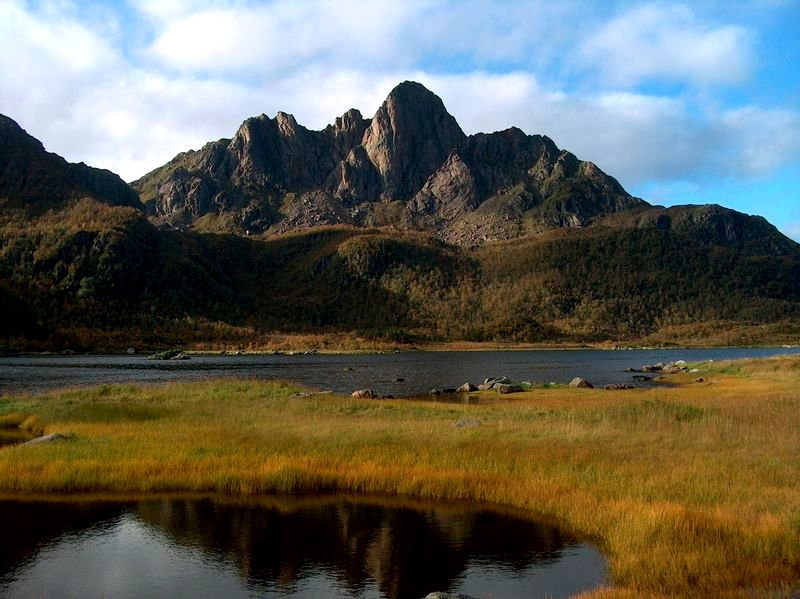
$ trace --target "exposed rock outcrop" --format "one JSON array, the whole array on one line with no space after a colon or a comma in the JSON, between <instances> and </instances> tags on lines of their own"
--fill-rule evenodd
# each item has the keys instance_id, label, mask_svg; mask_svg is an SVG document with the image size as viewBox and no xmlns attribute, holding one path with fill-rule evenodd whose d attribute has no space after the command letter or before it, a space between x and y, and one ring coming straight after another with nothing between
<instances>
[{"instance_id":1,"label":"exposed rock outcrop","mask_svg":"<svg viewBox=\"0 0 800 599\"><path fill-rule=\"evenodd\" d=\"M372 119L365 119L353 108L319 132L300 126L292 115L280 112L273 118L263 115L245 120L233 138L210 143L198 152L186 152L134 183L150 213L162 224L177 227L207 228L212 217L215 227L240 233L278 233L327 224L386 225L429 231L448 242L472 246L487 240L513 238L556 227L585 225L598 215L644 205L591 163L582 162L544 136L526 134L515 128L495 133L466 136L439 97L416 82L403 82L393 89Z\"/></svg>"}]
</instances>

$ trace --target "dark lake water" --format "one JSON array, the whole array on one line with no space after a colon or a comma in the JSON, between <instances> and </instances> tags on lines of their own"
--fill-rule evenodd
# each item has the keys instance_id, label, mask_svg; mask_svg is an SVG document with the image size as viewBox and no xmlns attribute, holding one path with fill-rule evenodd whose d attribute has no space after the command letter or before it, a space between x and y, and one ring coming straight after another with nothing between
<instances>
[{"instance_id":1,"label":"dark lake water","mask_svg":"<svg viewBox=\"0 0 800 599\"><path fill-rule=\"evenodd\" d=\"M420 599L432 591L451 591L482 598L563 597L600 585L605 579L604 559L596 549L549 525L511 514L460 506L366 502L349 499L276 497L245 503L219 499L149 499L132 502L0 502L0 597L140 597L336 597Z\"/></svg>"},{"instance_id":2,"label":"dark lake water","mask_svg":"<svg viewBox=\"0 0 800 599\"><path fill-rule=\"evenodd\" d=\"M249 377L292 380L318 389L346 393L368 386L380 394L409 395L426 393L433 388L456 387L467 381L476 384L491 376L505 376L517 381L568 383L575 376L585 377L597 385L631 382L631 374L624 371L629 367L638 368L645 364L678 360L697 361L769 356L788 353L800 353L800 348L728 348L724 349L687 349L619 351L583 350L440 352L412 352L358 355L194 356L188 361L150 361L143 356L29 356L0 358L0 393L36 392L59 387L126 382L152 383L179 380L194 380L215 377Z\"/></svg>"}]
</instances>

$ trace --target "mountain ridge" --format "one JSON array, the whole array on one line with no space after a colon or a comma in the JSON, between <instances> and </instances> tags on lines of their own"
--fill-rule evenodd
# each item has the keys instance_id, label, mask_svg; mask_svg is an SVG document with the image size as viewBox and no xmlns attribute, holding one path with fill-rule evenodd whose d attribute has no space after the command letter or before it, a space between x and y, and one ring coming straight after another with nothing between
<instances>
[{"instance_id":1,"label":"mountain ridge","mask_svg":"<svg viewBox=\"0 0 800 599\"><path fill-rule=\"evenodd\" d=\"M308 130L287 113L279 112L274 119L263 115L245 120L234 136L209 143L197 152L183 153L132 183L155 220L168 227L191 227L204 216L234 215L239 228L232 231L273 234L311 226L337 224L398 226L407 229L423 229L460 246L513 237L536 230L564 226L581 226L596 216L645 204L627 193L618 182L591 163L580 160L542 135L527 135L517 128L466 136L439 97L416 82L403 82L393 89L371 119L365 119L353 108L320 131ZM486 203L479 218L464 218ZM484 231L479 220L490 221ZM522 226L525 219L535 225Z\"/></svg>"},{"instance_id":2,"label":"mountain ridge","mask_svg":"<svg viewBox=\"0 0 800 599\"><path fill-rule=\"evenodd\" d=\"M528 135L516 128L467 137L430 92L412 86L387 99L378 121L351 109L322 131L309 131L287 113L248 118L233 136L181 154L143 179L141 204L134 190L112 173L67 161L51 153L7 116L0 119L0 337L15 347L103 348L190 342L251 344L273 332L365 337L383 343L452 340L539 343L584 343L682 339L750 343L800 340L800 247L764 219L714 205L655 207L626 193L616 180L540 135ZM400 123L428 120L411 133Z\"/></svg>"},{"instance_id":3,"label":"mountain ridge","mask_svg":"<svg viewBox=\"0 0 800 599\"><path fill-rule=\"evenodd\" d=\"M106 203L144 210L137 194L117 175L108 170L91 167L83 163L69 163L62 157L46 151L42 143L30 135L11 118L0 114L0 198L10 199L36 210L38 203L46 207L82 196L92 196Z\"/></svg>"}]
</instances>

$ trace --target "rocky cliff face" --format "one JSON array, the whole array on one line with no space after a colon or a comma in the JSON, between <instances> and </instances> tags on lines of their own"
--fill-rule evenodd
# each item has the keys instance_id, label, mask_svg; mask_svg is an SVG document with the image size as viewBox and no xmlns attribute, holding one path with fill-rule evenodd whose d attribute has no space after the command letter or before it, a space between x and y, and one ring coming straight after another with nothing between
<instances>
[{"instance_id":1,"label":"rocky cliff face","mask_svg":"<svg viewBox=\"0 0 800 599\"><path fill-rule=\"evenodd\" d=\"M293 116L280 112L272 119L264 115L246 120L232 139L213 142L197 152L186 152L133 184L152 215L164 225L198 227L211 215L236 231L275 233L324 224L385 225L424 229L445 240L468 246L491 239L506 239L554 227L583 226L599 215L644 205L596 167L559 148L546 136L528 135L515 128L495 133L466 136L437 96L416 82L403 82L392 91L371 120L364 119L357 110L350 110L322 131L311 131L298 124Z\"/></svg>"},{"instance_id":2,"label":"rocky cliff face","mask_svg":"<svg viewBox=\"0 0 800 599\"><path fill-rule=\"evenodd\" d=\"M109 204L144 209L136 193L115 174L109 171L90 167L82 163L69 163L58 155L47 152L41 142L31 136L10 118L0 115L0 199L17 207L33 210L43 210L76 198L91 197Z\"/></svg>"}]
</instances>

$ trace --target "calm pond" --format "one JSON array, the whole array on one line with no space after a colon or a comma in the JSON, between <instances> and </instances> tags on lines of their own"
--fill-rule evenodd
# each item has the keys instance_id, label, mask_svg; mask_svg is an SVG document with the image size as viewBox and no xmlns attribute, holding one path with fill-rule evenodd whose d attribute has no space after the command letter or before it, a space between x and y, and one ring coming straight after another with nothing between
<instances>
[{"instance_id":1,"label":"calm pond","mask_svg":"<svg viewBox=\"0 0 800 599\"><path fill-rule=\"evenodd\" d=\"M585 377L597 385L632 382L626 368L677 360L696 361L759 357L800 352L800 348L790 348L745 348L612 351L594 350L480 351L468 352L407 352L392 354L341 355L289 355L194 356L188 361L150 361L144 356L28 356L0 358L0 393L37 392L60 387L130 382L152 383L179 380L194 380L215 377L249 377L291 380L319 389L345 393L368 386L380 394L411 395L426 393L433 388L456 387L467 381L478 383L488 376L505 376L517 381L568 383L575 376Z\"/></svg>"},{"instance_id":2,"label":"calm pond","mask_svg":"<svg viewBox=\"0 0 800 599\"><path fill-rule=\"evenodd\" d=\"M0 549L0 597L288 597L421 598L433 591L450 591L481 598L564 597L602 584L606 575L604 561L598 550L549 525L512 514L461 506L433 506L419 503L383 502L327 497L273 497L245 503L225 499L167 498L129 502L99 501L0 502L0 526L4 534Z\"/></svg>"}]
</instances>

